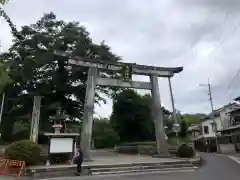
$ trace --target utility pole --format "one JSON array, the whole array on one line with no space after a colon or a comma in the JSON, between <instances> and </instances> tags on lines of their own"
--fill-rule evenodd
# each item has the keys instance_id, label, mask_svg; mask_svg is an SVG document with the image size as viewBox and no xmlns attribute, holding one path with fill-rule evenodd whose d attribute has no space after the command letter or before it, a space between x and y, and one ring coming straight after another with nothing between
<instances>
[{"instance_id":1,"label":"utility pole","mask_svg":"<svg viewBox=\"0 0 240 180\"><path fill-rule=\"evenodd\" d=\"M212 93L211 86L209 78L208 79L208 83L206 84L200 84L200 86L204 86L208 87L209 103L210 101L211 110L212 114L211 112L211 117L213 120L213 132L215 133L216 141L217 152L219 152L218 139L216 133L217 135L216 130L217 132L217 126L216 121L214 117L214 109L213 104Z\"/></svg>"},{"instance_id":2,"label":"utility pole","mask_svg":"<svg viewBox=\"0 0 240 180\"><path fill-rule=\"evenodd\" d=\"M173 94L171 82L170 76L168 79L170 93L171 99L172 111L173 109L172 117L174 121L174 125L175 127L174 126L175 130L174 128L176 135L176 136L178 139L180 127L178 121L176 113L175 104ZM178 142L177 142L178 144L180 143Z\"/></svg>"},{"instance_id":3,"label":"utility pole","mask_svg":"<svg viewBox=\"0 0 240 180\"><path fill-rule=\"evenodd\" d=\"M211 107L212 113L214 112L213 103L212 96L211 85L209 79L208 80L208 85L207 83L208 87L209 95L209 99Z\"/></svg>"},{"instance_id":4,"label":"utility pole","mask_svg":"<svg viewBox=\"0 0 240 180\"><path fill-rule=\"evenodd\" d=\"M2 118L3 111L5 99L5 92L3 92L2 97L1 107L0 112L0 124L1 126ZM0 136L1 138L1 134L0 132Z\"/></svg>"},{"instance_id":5,"label":"utility pole","mask_svg":"<svg viewBox=\"0 0 240 180\"><path fill-rule=\"evenodd\" d=\"M3 110L5 99L5 92L3 92L2 97L1 107L0 112L0 124L1 126L2 118ZM1 47L1 40L0 43L0 52L2 52L1 49L2 45ZM0 133L0 138L1 136L1 131Z\"/></svg>"}]
</instances>

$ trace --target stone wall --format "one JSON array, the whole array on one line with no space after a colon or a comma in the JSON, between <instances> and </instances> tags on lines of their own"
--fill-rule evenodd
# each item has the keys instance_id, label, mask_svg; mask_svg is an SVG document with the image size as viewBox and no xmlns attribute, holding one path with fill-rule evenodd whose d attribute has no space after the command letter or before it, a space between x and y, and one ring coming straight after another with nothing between
<instances>
[{"instance_id":1,"label":"stone wall","mask_svg":"<svg viewBox=\"0 0 240 180\"><path fill-rule=\"evenodd\" d=\"M231 143L227 144L219 144L219 149L221 154L235 154L236 152L236 150L234 144L229 144Z\"/></svg>"}]
</instances>

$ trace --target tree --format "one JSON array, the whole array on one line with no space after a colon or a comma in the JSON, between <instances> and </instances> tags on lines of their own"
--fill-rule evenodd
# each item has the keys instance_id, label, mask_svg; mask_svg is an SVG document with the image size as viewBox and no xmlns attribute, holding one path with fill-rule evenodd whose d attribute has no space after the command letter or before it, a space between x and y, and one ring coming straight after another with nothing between
<instances>
[{"instance_id":1,"label":"tree","mask_svg":"<svg viewBox=\"0 0 240 180\"><path fill-rule=\"evenodd\" d=\"M180 121L180 129L179 136L184 138L185 137L187 136L187 129L188 127L186 122L182 119Z\"/></svg>"},{"instance_id":2,"label":"tree","mask_svg":"<svg viewBox=\"0 0 240 180\"><path fill-rule=\"evenodd\" d=\"M128 89L116 94L113 100L113 111L110 120L111 123L116 132L119 134L121 142L146 141L155 140L154 125L152 120L151 107L151 95L146 95L142 96L138 94L133 90ZM163 108L163 112L167 113L167 110Z\"/></svg>"},{"instance_id":3,"label":"tree","mask_svg":"<svg viewBox=\"0 0 240 180\"><path fill-rule=\"evenodd\" d=\"M119 140L120 139L118 135L112 127L109 120L107 119L94 119L93 128L92 138L94 143L95 148L111 148L118 144Z\"/></svg>"},{"instance_id":4,"label":"tree","mask_svg":"<svg viewBox=\"0 0 240 180\"><path fill-rule=\"evenodd\" d=\"M8 84L9 85L11 82L11 78L9 76L8 69L4 63L0 63L0 93L1 95L4 91L4 90Z\"/></svg>"},{"instance_id":5,"label":"tree","mask_svg":"<svg viewBox=\"0 0 240 180\"><path fill-rule=\"evenodd\" d=\"M200 123L201 119L201 118L205 116L204 114L183 114L182 116L184 121L189 125L193 124L197 124Z\"/></svg>"},{"instance_id":6,"label":"tree","mask_svg":"<svg viewBox=\"0 0 240 180\"><path fill-rule=\"evenodd\" d=\"M66 22L61 20L57 20L55 14L51 13L44 15L41 19L34 24L23 26L18 33L19 36L14 36L14 42L8 52L0 55L0 60L3 60L10 68L9 76L13 79L13 84L8 89L6 105L4 109L3 130L3 137L12 132L12 125L19 117L23 120L30 121L32 108L33 98L34 95L40 95L43 97L42 101L40 126L43 130L50 126L48 120L49 116L54 114L58 104L69 115L71 120L82 118L87 74L80 69L68 68L68 59L80 56L84 58L101 59L109 61L117 61L121 59L110 51L110 47L103 42L100 44L94 44L86 29L77 22ZM110 93L107 89L99 86L95 95L96 104L105 99L98 93Z\"/></svg>"},{"instance_id":7,"label":"tree","mask_svg":"<svg viewBox=\"0 0 240 180\"><path fill-rule=\"evenodd\" d=\"M9 0L0 0L0 4L4 5L5 4L9 2Z\"/></svg>"},{"instance_id":8,"label":"tree","mask_svg":"<svg viewBox=\"0 0 240 180\"><path fill-rule=\"evenodd\" d=\"M16 38L15 42L17 39L23 39L23 38L19 32L18 31L16 27L13 23L10 18L4 10L4 9L0 7L0 17L2 16L8 24L11 29L11 31L12 35ZM0 0L3 2L0 2L0 4L4 4L9 1Z\"/></svg>"}]
</instances>

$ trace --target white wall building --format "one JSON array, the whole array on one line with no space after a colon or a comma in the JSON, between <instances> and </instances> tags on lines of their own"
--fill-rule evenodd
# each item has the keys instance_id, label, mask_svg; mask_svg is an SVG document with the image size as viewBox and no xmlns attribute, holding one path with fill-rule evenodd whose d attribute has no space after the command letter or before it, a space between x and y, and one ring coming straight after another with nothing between
<instances>
[{"instance_id":1,"label":"white wall building","mask_svg":"<svg viewBox=\"0 0 240 180\"><path fill-rule=\"evenodd\" d=\"M215 132L216 130L214 128L214 120L216 124L216 127L217 131L223 129L223 124L220 118L221 117L217 117L213 119L208 119L203 121L201 124L201 135L202 133L203 137L207 138L210 137L214 137L216 136Z\"/></svg>"},{"instance_id":2,"label":"white wall building","mask_svg":"<svg viewBox=\"0 0 240 180\"><path fill-rule=\"evenodd\" d=\"M215 131L218 131L226 128L230 126L231 124L231 119L228 113L230 111L238 106L240 106L234 103L230 103L232 104L225 105L225 106L214 111L214 114L212 114L212 113L202 119L202 121L200 125L201 127L201 133L203 136L204 137L216 137ZM214 128L214 121L216 124L216 130ZM213 117L215 118L212 118Z\"/></svg>"},{"instance_id":3,"label":"white wall building","mask_svg":"<svg viewBox=\"0 0 240 180\"><path fill-rule=\"evenodd\" d=\"M216 143L216 131L220 131L227 128L227 127L231 126L231 119L229 113L229 112L237 107L239 107L239 105L235 103L230 103L230 104L223 106L223 107L216 110L214 112L203 118L202 119L201 123L199 125L199 136L195 137L191 137L194 142L196 147L200 148L198 149L202 148L202 151L215 152L218 150L216 145L219 143ZM216 127L214 124L214 121L216 123Z\"/></svg>"}]
</instances>

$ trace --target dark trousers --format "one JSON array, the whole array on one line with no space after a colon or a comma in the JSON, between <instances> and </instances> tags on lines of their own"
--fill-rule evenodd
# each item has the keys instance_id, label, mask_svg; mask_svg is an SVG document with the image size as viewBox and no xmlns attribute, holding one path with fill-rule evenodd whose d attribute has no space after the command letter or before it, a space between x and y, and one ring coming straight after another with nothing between
<instances>
[{"instance_id":1,"label":"dark trousers","mask_svg":"<svg viewBox=\"0 0 240 180\"><path fill-rule=\"evenodd\" d=\"M78 162L77 165L77 172L80 173L82 172L82 162Z\"/></svg>"}]
</instances>

